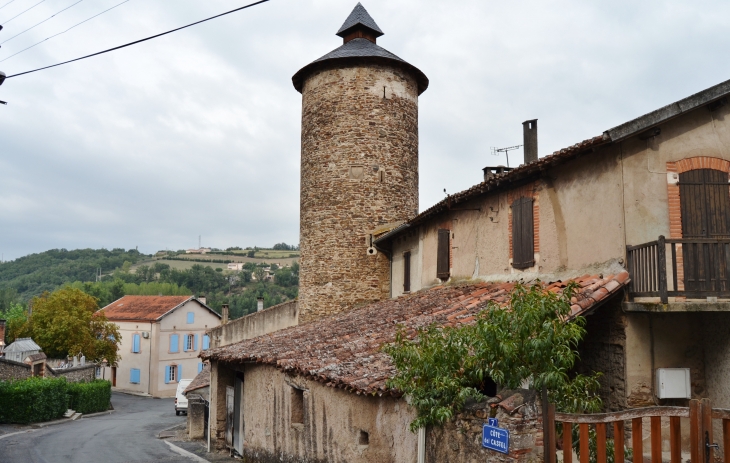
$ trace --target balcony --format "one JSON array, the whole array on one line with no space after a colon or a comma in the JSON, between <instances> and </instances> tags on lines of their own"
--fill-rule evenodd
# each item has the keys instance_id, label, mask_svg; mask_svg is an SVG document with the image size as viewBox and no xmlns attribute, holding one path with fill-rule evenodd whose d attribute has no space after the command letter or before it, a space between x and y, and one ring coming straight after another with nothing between
<instances>
[{"instance_id":1,"label":"balcony","mask_svg":"<svg viewBox=\"0 0 730 463\"><path fill-rule=\"evenodd\" d=\"M636 298L659 298L662 304L668 304L671 297L676 302L699 299L716 303L718 298L730 299L730 283L728 279L730 264L730 239L670 239L660 236L658 240L635 246L627 246L627 264L631 279L629 290L629 295L631 302Z\"/></svg>"}]
</instances>

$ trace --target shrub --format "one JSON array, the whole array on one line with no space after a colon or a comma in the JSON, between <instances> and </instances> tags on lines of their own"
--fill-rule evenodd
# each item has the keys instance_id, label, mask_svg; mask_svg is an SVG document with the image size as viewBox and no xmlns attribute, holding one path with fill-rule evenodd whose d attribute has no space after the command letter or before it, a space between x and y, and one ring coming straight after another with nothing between
<instances>
[{"instance_id":1,"label":"shrub","mask_svg":"<svg viewBox=\"0 0 730 463\"><path fill-rule=\"evenodd\" d=\"M71 383L68 384L69 407L77 412L86 414L105 411L109 409L111 394L111 382L103 380L95 380L91 382Z\"/></svg>"},{"instance_id":2,"label":"shrub","mask_svg":"<svg viewBox=\"0 0 730 463\"><path fill-rule=\"evenodd\" d=\"M65 378L50 379L30 378L25 380L9 381L0 381L0 423L26 423L47 421L62 417L68 407L67 383Z\"/></svg>"}]
</instances>

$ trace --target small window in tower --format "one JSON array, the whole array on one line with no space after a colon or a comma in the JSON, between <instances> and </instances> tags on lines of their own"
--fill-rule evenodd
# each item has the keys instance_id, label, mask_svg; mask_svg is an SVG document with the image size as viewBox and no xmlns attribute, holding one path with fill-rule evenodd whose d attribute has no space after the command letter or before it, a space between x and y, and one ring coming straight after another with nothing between
<instances>
[{"instance_id":1,"label":"small window in tower","mask_svg":"<svg viewBox=\"0 0 730 463\"><path fill-rule=\"evenodd\" d=\"M380 183L384 183L385 179L385 171L381 170L378 172L379 178Z\"/></svg>"},{"instance_id":2,"label":"small window in tower","mask_svg":"<svg viewBox=\"0 0 730 463\"><path fill-rule=\"evenodd\" d=\"M368 446L369 444L369 433L365 431L361 430L360 430L358 438L358 444L362 446Z\"/></svg>"},{"instance_id":3,"label":"small window in tower","mask_svg":"<svg viewBox=\"0 0 730 463\"><path fill-rule=\"evenodd\" d=\"M362 166L350 166L349 177L352 180L362 180L364 175L364 167Z\"/></svg>"}]
</instances>

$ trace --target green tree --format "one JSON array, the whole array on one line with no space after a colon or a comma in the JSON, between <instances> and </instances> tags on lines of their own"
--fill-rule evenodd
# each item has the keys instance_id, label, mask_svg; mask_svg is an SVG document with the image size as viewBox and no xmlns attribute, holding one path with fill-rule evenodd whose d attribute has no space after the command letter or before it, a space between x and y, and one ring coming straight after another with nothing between
<instances>
[{"instance_id":1,"label":"green tree","mask_svg":"<svg viewBox=\"0 0 730 463\"><path fill-rule=\"evenodd\" d=\"M254 271L253 273L255 278L257 282L262 283L264 283L266 273L263 267L257 267Z\"/></svg>"},{"instance_id":2,"label":"green tree","mask_svg":"<svg viewBox=\"0 0 730 463\"><path fill-rule=\"evenodd\" d=\"M67 287L51 293L46 293L32 300L32 313L21 331L24 336L30 336L41 347L48 357L59 358L82 353L91 361L100 361L106 358L112 365L118 360L118 348L117 341L121 340L117 325L110 323L98 309L97 300L91 296L78 289Z\"/></svg>"},{"instance_id":3,"label":"green tree","mask_svg":"<svg viewBox=\"0 0 730 463\"><path fill-rule=\"evenodd\" d=\"M24 326L27 322L27 310L20 303L14 303L7 308L7 310L0 312L0 319L6 320L6 334L5 332L6 340L5 338L6 344L13 342L17 339L22 332Z\"/></svg>"},{"instance_id":4,"label":"green tree","mask_svg":"<svg viewBox=\"0 0 730 463\"><path fill-rule=\"evenodd\" d=\"M569 316L574 286L568 286L560 296L537 285L528 288L518 284L512 293L510 303L503 309L493 302L479 313L474 324L456 327L444 327L432 326L418 330L415 340L408 339L406 328L400 329L393 344L383 348L392 358L398 373L387 385L406 394L419 415L411 424L411 431L430 425L442 425L461 409L467 398L482 400L488 383L492 380L503 388L517 388L527 383L534 389L546 388L550 399L560 411L578 412L593 412L600 408L601 402L597 394L599 373L587 376L569 374L578 356L576 347L585 334L585 320L580 316L570 322L563 321Z\"/></svg>"}]
</instances>

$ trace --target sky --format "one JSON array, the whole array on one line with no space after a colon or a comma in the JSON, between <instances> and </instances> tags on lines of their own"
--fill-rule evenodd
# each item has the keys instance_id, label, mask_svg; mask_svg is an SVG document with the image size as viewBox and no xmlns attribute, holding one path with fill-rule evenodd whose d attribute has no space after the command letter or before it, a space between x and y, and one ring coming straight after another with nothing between
<instances>
[{"instance_id":1,"label":"sky","mask_svg":"<svg viewBox=\"0 0 730 463\"><path fill-rule=\"evenodd\" d=\"M0 255L5 261L54 248L136 248L145 253L198 247L199 236L208 247L252 246L267 247L279 242L298 244L301 95L292 87L291 76L302 67L341 45L342 39L334 35L356 4L353 0L272 0L263 4L152 41L82 61L9 79L0 88L0 99L10 104L0 107ZM727 58L730 2L718 0L675 1L494 0L366 0L362 3L385 33L377 43L425 72L431 84L419 101L421 211L444 198L480 182L484 166L505 164L506 158L492 155L490 149L522 144L522 121L538 118L540 156L544 156L730 78L730 62ZM10 75L82 56L172 29L246 4L246 0L131 0L60 35L43 40L124 1L113 0L0 0L0 70ZM509 165L522 163L522 151L512 151ZM42 40L40 44L15 56L10 56ZM44 23L13 38L17 34L46 19Z\"/></svg>"}]
</instances>

